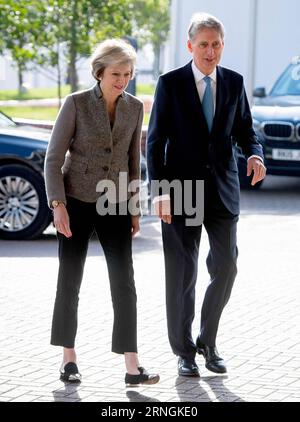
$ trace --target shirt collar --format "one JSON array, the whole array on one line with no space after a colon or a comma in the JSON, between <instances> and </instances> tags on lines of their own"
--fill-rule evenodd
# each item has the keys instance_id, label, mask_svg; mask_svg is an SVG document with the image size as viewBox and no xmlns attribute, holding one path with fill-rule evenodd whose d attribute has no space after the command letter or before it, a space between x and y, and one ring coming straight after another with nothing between
<instances>
[{"instance_id":1,"label":"shirt collar","mask_svg":"<svg viewBox=\"0 0 300 422\"><path fill-rule=\"evenodd\" d=\"M196 83L196 84L203 79L206 75L204 74L198 69L193 60L192 63L192 69ZM216 84L217 74L216 67L210 75L208 75Z\"/></svg>"}]
</instances>

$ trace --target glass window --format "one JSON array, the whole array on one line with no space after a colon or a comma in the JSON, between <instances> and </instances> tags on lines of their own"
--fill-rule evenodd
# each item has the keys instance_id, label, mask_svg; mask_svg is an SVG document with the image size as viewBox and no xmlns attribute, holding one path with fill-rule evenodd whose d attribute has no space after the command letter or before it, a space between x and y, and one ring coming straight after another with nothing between
<instances>
[{"instance_id":1,"label":"glass window","mask_svg":"<svg viewBox=\"0 0 300 422\"><path fill-rule=\"evenodd\" d=\"M275 84L273 88L269 94L273 96L292 95L300 96L300 62L295 64L290 64Z\"/></svg>"},{"instance_id":2,"label":"glass window","mask_svg":"<svg viewBox=\"0 0 300 422\"><path fill-rule=\"evenodd\" d=\"M14 127L17 125L14 122L2 113L0 111L0 127L4 128L7 127Z\"/></svg>"}]
</instances>

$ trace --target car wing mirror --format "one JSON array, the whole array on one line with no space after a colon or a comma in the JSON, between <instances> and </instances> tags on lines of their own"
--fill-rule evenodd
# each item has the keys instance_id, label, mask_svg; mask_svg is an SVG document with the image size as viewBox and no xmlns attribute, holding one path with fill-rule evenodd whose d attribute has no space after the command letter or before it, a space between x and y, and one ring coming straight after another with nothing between
<instances>
[{"instance_id":1,"label":"car wing mirror","mask_svg":"<svg viewBox=\"0 0 300 422\"><path fill-rule=\"evenodd\" d=\"M262 98L266 96L266 91L265 87L258 87L256 88L255 88L253 92L253 96L256 97Z\"/></svg>"}]
</instances>

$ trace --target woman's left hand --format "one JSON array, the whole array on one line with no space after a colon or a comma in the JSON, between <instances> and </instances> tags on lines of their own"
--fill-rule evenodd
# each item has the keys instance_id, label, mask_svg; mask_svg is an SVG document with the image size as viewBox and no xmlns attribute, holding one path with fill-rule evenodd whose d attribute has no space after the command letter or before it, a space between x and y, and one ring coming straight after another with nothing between
<instances>
[{"instance_id":1,"label":"woman's left hand","mask_svg":"<svg viewBox=\"0 0 300 422\"><path fill-rule=\"evenodd\" d=\"M133 216L131 217L132 225L132 232L131 230L132 236L136 236L135 235L140 229L139 220L140 216Z\"/></svg>"}]
</instances>

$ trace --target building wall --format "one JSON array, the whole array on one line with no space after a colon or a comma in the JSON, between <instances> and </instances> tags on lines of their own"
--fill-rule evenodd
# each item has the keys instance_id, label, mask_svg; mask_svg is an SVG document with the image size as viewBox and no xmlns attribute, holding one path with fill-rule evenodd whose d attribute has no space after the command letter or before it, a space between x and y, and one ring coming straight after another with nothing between
<instances>
[{"instance_id":1,"label":"building wall","mask_svg":"<svg viewBox=\"0 0 300 422\"><path fill-rule=\"evenodd\" d=\"M186 47L187 29L192 14L201 11L205 11L216 16L224 23L226 31L225 40L225 47L221 64L239 72L244 75L247 92L250 97L254 86L265 86L269 89L293 56L300 54L300 27L299 23L300 9L300 2L296 0L199 0L172 0L171 13L171 27L169 55L166 61L165 71L184 64L190 59L190 55Z\"/></svg>"},{"instance_id":2,"label":"building wall","mask_svg":"<svg viewBox=\"0 0 300 422\"><path fill-rule=\"evenodd\" d=\"M299 0L258 0L258 20L256 66L256 73L255 78L256 86L265 86L270 89L272 84L278 77L280 72L283 71L293 56L300 55L300 4Z\"/></svg>"}]
</instances>

